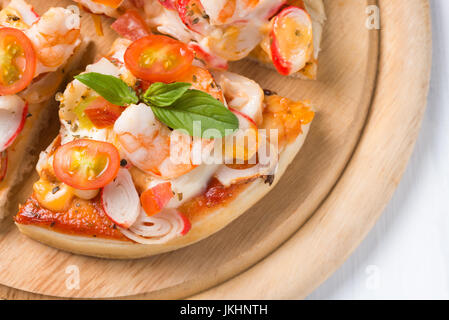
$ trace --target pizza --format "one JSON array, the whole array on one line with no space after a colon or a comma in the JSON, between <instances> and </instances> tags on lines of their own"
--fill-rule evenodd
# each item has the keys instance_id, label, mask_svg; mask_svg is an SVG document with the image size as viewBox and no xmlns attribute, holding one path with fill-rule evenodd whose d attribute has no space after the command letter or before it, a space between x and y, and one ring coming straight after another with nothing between
<instances>
[{"instance_id":1,"label":"pizza","mask_svg":"<svg viewBox=\"0 0 449 320\"><path fill-rule=\"evenodd\" d=\"M40 178L34 185L32 195L20 208L14 219L20 231L29 237L54 247L75 253L99 257L124 259L139 258L174 250L194 243L218 231L242 214L272 189L303 145L314 116L313 108L308 101L293 101L268 90L263 90L256 82L243 76L223 70L210 70L196 60L194 51L185 43L163 35L150 34L133 41L125 38L117 38L107 55L100 58L75 78L57 98L60 104L59 115L61 126L60 132L51 145L41 154L36 168Z\"/></svg>"},{"instance_id":2,"label":"pizza","mask_svg":"<svg viewBox=\"0 0 449 320\"><path fill-rule=\"evenodd\" d=\"M0 1L0 68L0 219L4 217L12 189L19 184L22 178L32 170L35 158L31 154L37 136L46 123L51 109L49 103L63 81L65 76L77 62L82 44L80 37L80 21L78 15L66 8L51 8L40 17L31 6L22 0L13 0L9 2Z\"/></svg>"},{"instance_id":3,"label":"pizza","mask_svg":"<svg viewBox=\"0 0 449 320\"><path fill-rule=\"evenodd\" d=\"M167 35L184 42L195 51L196 58L208 67L218 69L228 69L228 62L249 57L275 69L281 74L288 76L294 75L306 79L316 79L320 45L325 17L324 6L322 0L149 0L145 1L131 0L75 0L81 5L93 13L106 15L117 18L112 26L121 36L134 40L150 30L158 33ZM149 30L141 27L146 25Z\"/></svg>"}]
</instances>

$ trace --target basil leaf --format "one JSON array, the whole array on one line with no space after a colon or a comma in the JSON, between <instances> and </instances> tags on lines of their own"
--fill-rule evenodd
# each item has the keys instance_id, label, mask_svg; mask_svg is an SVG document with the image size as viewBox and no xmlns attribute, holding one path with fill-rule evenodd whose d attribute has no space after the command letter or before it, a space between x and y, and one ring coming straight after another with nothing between
<instances>
[{"instance_id":1,"label":"basil leaf","mask_svg":"<svg viewBox=\"0 0 449 320\"><path fill-rule=\"evenodd\" d=\"M169 84L158 82L151 85L142 97L144 102L151 105L159 107L166 107L171 105L185 94L186 91L191 87L191 83L177 82Z\"/></svg>"},{"instance_id":2,"label":"basil leaf","mask_svg":"<svg viewBox=\"0 0 449 320\"><path fill-rule=\"evenodd\" d=\"M211 129L216 129L220 135L219 137L215 136L217 138L232 134L239 126L238 118L219 101L207 93L197 90L189 90L173 104L169 107L163 107L151 106L154 113L159 120L173 129L184 129L192 136L202 137L205 131ZM201 131L194 130L194 122L198 120L201 124Z\"/></svg>"},{"instance_id":3,"label":"basil leaf","mask_svg":"<svg viewBox=\"0 0 449 320\"><path fill-rule=\"evenodd\" d=\"M136 94L132 88L128 86L125 82L120 79L110 75L106 75L98 73L93 72L91 73L86 73L73 77L96 92L105 99L111 103L120 106L125 106L131 104L135 104L139 102L139 100Z\"/></svg>"}]
</instances>

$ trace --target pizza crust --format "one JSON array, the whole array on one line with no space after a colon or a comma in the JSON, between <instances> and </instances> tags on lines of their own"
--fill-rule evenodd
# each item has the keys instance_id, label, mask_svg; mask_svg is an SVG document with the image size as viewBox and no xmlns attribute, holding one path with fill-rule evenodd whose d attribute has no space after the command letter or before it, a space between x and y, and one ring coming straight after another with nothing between
<instances>
[{"instance_id":1,"label":"pizza crust","mask_svg":"<svg viewBox=\"0 0 449 320\"><path fill-rule=\"evenodd\" d=\"M286 146L280 155L278 169L272 186L266 185L262 179L258 179L250 183L248 187L226 206L211 211L200 220L195 222L187 235L176 238L164 244L145 245L122 241L72 235L57 232L44 227L33 225L16 224L21 232L33 239L56 248L74 253L79 254L103 258L122 259L133 259L146 257L175 250L192 244L206 238L222 229L244 213L267 194L275 185L280 179L303 145L309 130L310 124L303 126L303 133L292 143Z\"/></svg>"}]
</instances>

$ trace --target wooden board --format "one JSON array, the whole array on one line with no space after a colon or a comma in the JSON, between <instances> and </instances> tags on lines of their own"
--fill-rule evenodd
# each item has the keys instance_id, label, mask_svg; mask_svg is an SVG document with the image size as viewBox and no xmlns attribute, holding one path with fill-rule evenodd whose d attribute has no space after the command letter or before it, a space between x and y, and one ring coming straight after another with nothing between
<instances>
[{"instance_id":1,"label":"wooden board","mask_svg":"<svg viewBox=\"0 0 449 320\"><path fill-rule=\"evenodd\" d=\"M382 30L370 30L365 27L367 5L375 2L362 0L329 0L325 2L328 17L320 60L319 81L311 82L282 78L275 73L246 62L235 65L234 69L259 81L261 85L293 98L308 98L317 106L318 115L304 148L274 190L243 216L219 233L188 248L146 259L131 261L113 261L76 256L43 246L20 235L11 223L7 223L0 232L0 296L7 298L65 297L102 298L127 297L150 298L180 298L190 296L218 284L224 283L193 297L200 298L284 298L303 297L324 280L343 262L371 228L392 194L402 174L414 144L424 110L429 78L431 53L429 10L427 0L379 0L382 20ZM73 265L79 268L81 281L79 289L68 290L65 284L67 279L66 268ZM107 36L96 43L99 49L106 49L112 34L108 32ZM48 1L60 4L69 4L65 1Z\"/></svg>"}]
</instances>

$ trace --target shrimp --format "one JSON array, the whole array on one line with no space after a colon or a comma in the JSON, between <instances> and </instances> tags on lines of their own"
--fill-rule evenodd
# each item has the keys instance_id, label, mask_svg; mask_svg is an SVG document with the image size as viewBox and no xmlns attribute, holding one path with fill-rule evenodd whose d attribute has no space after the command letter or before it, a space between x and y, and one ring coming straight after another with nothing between
<instances>
[{"instance_id":1,"label":"shrimp","mask_svg":"<svg viewBox=\"0 0 449 320\"><path fill-rule=\"evenodd\" d=\"M181 134L176 131L172 131L166 126L157 120L151 109L143 103L136 105L132 105L125 110L115 123L114 127L114 131L117 136L119 146L131 163L142 171L164 179L173 179L185 174L194 169L195 166L190 162L190 151L191 145L189 136L182 137L181 142L175 135ZM184 161L174 161L172 150L179 152L180 148L188 147L188 152L182 154L187 154L189 158ZM170 146L173 141L177 141L174 145Z\"/></svg>"},{"instance_id":2,"label":"shrimp","mask_svg":"<svg viewBox=\"0 0 449 320\"><path fill-rule=\"evenodd\" d=\"M145 172L164 179L173 179L181 176L191 171L201 163L204 156L208 156L214 146L214 141L209 139L193 139L189 136L176 130L172 131L166 126L157 120L151 109L144 104L129 106L114 124L114 131L118 141L119 147L134 166ZM210 73L204 68L192 66L184 76L177 81L192 83L192 89L204 91L224 103L223 93Z\"/></svg>"},{"instance_id":3,"label":"shrimp","mask_svg":"<svg viewBox=\"0 0 449 320\"><path fill-rule=\"evenodd\" d=\"M263 103L264 95L263 91L257 83L245 77L230 72L216 71L213 74L217 82L222 89L226 100L229 106L241 112L249 117L258 125L262 122Z\"/></svg>"},{"instance_id":4,"label":"shrimp","mask_svg":"<svg viewBox=\"0 0 449 320\"><path fill-rule=\"evenodd\" d=\"M81 42L80 37L80 20L77 14L65 8L51 8L35 23L28 29L24 31L33 44L38 58L38 62L35 76L43 73L55 71L67 61Z\"/></svg>"},{"instance_id":5,"label":"shrimp","mask_svg":"<svg viewBox=\"0 0 449 320\"><path fill-rule=\"evenodd\" d=\"M310 124L314 118L315 113L314 112L307 102L294 102L286 98L275 95L265 97L264 105L266 106L263 112L263 122L260 128L270 130L277 130L278 136L278 144L280 148L282 148L289 143L292 143L301 133L302 135L305 126Z\"/></svg>"}]
</instances>

